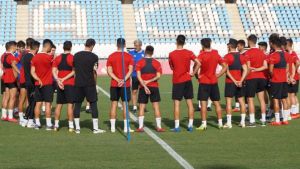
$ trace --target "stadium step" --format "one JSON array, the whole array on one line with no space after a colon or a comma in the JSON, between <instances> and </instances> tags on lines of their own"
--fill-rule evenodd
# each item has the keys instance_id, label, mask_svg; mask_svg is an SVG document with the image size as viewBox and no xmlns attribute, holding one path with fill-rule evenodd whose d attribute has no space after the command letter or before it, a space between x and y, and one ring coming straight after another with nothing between
<instances>
[{"instance_id":1,"label":"stadium step","mask_svg":"<svg viewBox=\"0 0 300 169\"><path fill-rule=\"evenodd\" d=\"M133 43L137 38L137 33L136 26L134 21L135 21L134 13L133 4L122 4L122 9L124 20L124 25L125 37L127 42L127 46L128 48L132 48L134 47Z\"/></svg>"},{"instance_id":2,"label":"stadium step","mask_svg":"<svg viewBox=\"0 0 300 169\"><path fill-rule=\"evenodd\" d=\"M29 11L28 9L28 5L19 4L18 6L17 4L17 10L16 27L16 40L21 40L25 41L28 36L28 15Z\"/></svg>"},{"instance_id":3,"label":"stadium step","mask_svg":"<svg viewBox=\"0 0 300 169\"><path fill-rule=\"evenodd\" d=\"M233 37L239 40L240 39L246 39L245 31L242 23L241 20L239 13L238 8L236 4L226 4L227 11L231 11L229 12L228 13L231 24L233 33Z\"/></svg>"}]
</instances>

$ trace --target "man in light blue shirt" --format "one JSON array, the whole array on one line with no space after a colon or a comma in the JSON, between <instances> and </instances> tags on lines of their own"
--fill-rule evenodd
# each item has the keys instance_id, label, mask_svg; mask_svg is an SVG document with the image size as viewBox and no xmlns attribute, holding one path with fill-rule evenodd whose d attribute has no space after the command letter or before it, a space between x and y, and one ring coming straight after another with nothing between
<instances>
[{"instance_id":1,"label":"man in light blue shirt","mask_svg":"<svg viewBox=\"0 0 300 169\"><path fill-rule=\"evenodd\" d=\"M135 67L137 62L141 60L144 56L145 54L143 49L142 48L142 41L138 39L134 41L134 46L136 48L128 52L133 56L134 62L134 69L133 69L131 85L132 89L132 96L133 112L136 113L137 109L137 95L139 87L139 82L137 76L136 70Z\"/></svg>"}]
</instances>

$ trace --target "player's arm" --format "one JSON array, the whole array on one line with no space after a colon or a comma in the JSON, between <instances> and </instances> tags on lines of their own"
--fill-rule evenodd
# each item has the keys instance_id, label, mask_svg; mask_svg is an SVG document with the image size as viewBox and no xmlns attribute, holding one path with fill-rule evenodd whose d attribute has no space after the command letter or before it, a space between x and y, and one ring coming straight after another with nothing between
<instances>
[{"instance_id":1,"label":"player's arm","mask_svg":"<svg viewBox=\"0 0 300 169\"><path fill-rule=\"evenodd\" d=\"M200 61L196 58L192 61L194 62L193 71L191 74L191 76L193 76L197 75L201 65Z\"/></svg>"},{"instance_id":2,"label":"player's arm","mask_svg":"<svg viewBox=\"0 0 300 169\"><path fill-rule=\"evenodd\" d=\"M271 76L273 76L274 64L269 64L269 72Z\"/></svg>"},{"instance_id":3,"label":"player's arm","mask_svg":"<svg viewBox=\"0 0 300 169\"><path fill-rule=\"evenodd\" d=\"M19 75L20 73L20 72L17 66L17 62L14 60L13 60L11 65L14 71L18 73Z\"/></svg>"},{"instance_id":4,"label":"player's arm","mask_svg":"<svg viewBox=\"0 0 300 169\"><path fill-rule=\"evenodd\" d=\"M244 81L248 74L248 66L245 64L243 64L242 67L242 72L243 70L241 80L240 82L242 83Z\"/></svg>"},{"instance_id":5,"label":"player's arm","mask_svg":"<svg viewBox=\"0 0 300 169\"><path fill-rule=\"evenodd\" d=\"M264 65L258 68L253 68L251 69L253 73L254 72L258 72L266 70L268 67L267 61L265 60L264 60L263 64Z\"/></svg>"},{"instance_id":6,"label":"player's arm","mask_svg":"<svg viewBox=\"0 0 300 169\"><path fill-rule=\"evenodd\" d=\"M64 81L69 79L73 77L75 74L75 70L73 69L70 73L65 76L66 77L61 78L61 81L64 82Z\"/></svg>"},{"instance_id":7,"label":"player's arm","mask_svg":"<svg viewBox=\"0 0 300 169\"><path fill-rule=\"evenodd\" d=\"M118 78L113 72L112 66L108 66L107 68L107 72L110 77L119 83L119 82L122 80Z\"/></svg>"},{"instance_id":8,"label":"player's arm","mask_svg":"<svg viewBox=\"0 0 300 169\"><path fill-rule=\"evenodd\" d=\"M36 70L35 66L32 66L30 72L32 76L35 80L39 82L40 87L44 86L43 85L41 79L37 76L36 71Z\"/></svg>"},{"instance_id":9,"label":"player's arm","mask_svg":"<svg viewBox=\"0 0 300 169\"><path fill-rule=\"evenodd\" d=\"M126 81L130 78L133 71L133 65L129 65L129 68L127 69L129 69L125 77L125 81Z\"/></svg>"},{"instance_id":10,"label":"player's arm","mask_svg":"<svg viewBox=\"0 0 300 169\"><path fill-rule=\"evenodd\" d=\"M142 79L141 75L141 71L139 70L137 70L137 77L140 83L143 87L146 93L147 94L151 94L151 93L148 87L147 86L147 85L143 79Z\"/></svg>"},{"instance_id":11,"label":"player's arm","mask_svg":"<svg viewBox=\"0 0 300 169\"><path fill-rule=\"evenodd\" d=\"M155 77L149 80L144 81L145 85L146 84L159 80L161 76L161 73L159 72L157 72Z\"/></svg>"},{"instance_id":12,"label":"player's arm","mask_svg":"<svg viewBox=\"0 0 300 169\"><path fill-rule=\"evenodd\" d=\"M173 69L173 64L170 58L170 55L168 60L170 68L172 71Z\"/></svg>"},{"instance_id":13,"label":"player's arm","mask_svg":"<svg viewBox=\"0 0 300 169\"><path fill-rule=\"evenodd\" d=\"M217 75L217 78L219 78L224 74L226 73L227 69L227 65L224 61L221 65L222 69L221 70Z\"/></svg>"},{"instance_id":14,"label":"player's arm","mask_svg":"<svg viewBox=\"0 0 300 169\"><path fill-rule=\"evenodd\" d=\"M234 78L230 72L230 70L228 69L226 70L226 74L237 86L237 82L239 82Z\"/></svg>"}]
</instances>

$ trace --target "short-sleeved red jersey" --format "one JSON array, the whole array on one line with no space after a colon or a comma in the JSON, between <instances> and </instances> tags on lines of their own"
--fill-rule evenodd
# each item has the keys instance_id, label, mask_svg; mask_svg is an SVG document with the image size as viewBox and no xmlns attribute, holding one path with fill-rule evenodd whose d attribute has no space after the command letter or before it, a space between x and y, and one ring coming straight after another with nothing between
<instances>
[{"instance_id":1,"label":"short-sleeved red jersey","mask_svg":"<svg viewBox=\"0 0 300 169\"><path fill-rule=\"evenodd\" d=\"M113 52L108 58L106 66L108 67L111 66L114 74L120 79L123 79L123 72L122 67L123 69L122 60L122 52ZM129 66L133 66L134 65L134 61L132 56L129 53L125 52L124 51L124 56L125 70L125 74L127 74L129 70ZM111 79L111 87L119 87L117 81L113 79ZM129 78L126 82L126 87L130 87L130 80Z\"/></svg>"},{"instance_id":2,"label":"short-sleeved red jersey","mask_svg":"<svg viewBox=\"0 0 300 169\"><path fill-rule=\"evenodd\" d=\"M173 71L173 84L176 84L186 82L191 80L190 71L191 65L191 61L195 60L196 58L196 57L193 52L186 49L181 49L183 50L175 50L169 54L169 64L170 66Z\"/></svg>"},{"instance_id":3,"label":"short-sleeved red jersey","mask_svg":"<svg viewBox=\"0 0 300 169\"><path fill-rule=\"evenodd\" d=\"M271 82L276 83L288 82L287 81L287 67L290 63L290 55L286 52L278 51L274 51L270 56L269 64L270 64L274 65L273 74L272 72ZM281 59L281 54L283 54L284 58L285 59ZM278 65L277 67L275 66Z\"/></svg>"},{"instance_id":4,"label":"short-sleeved red jersey","mask_svg":"<svg viewBox=\"0 0 300 169\"><path fill-rule=\"evenodd\" d=\"M52 67L54 67L58 69L58 78L63 78L72 72L72 70L67 70L62 67L64 66L60 66L60 65L62 61L62 55L60 55L56 57L55 58L53 61ZM67 54L66 57L66 62L67 66L73 69L74 67L73 63L74 57L72 54ZM63 82L63 85L68 85L73 86L75 84L75 80L74 76L68 79Z\"/></svg>"},{"instance_id":5,"label":"short-sleeved red jersey","mask_svg":"<svg viewBox=\"0 0 300 169\"><path fill-rule=\"evenodd\" d=\"M13 62L13 61L17 62L17 60L12 53L9 53L5 52L1 57L1 62L3 66L3 75L2 80L3 78L4 83L12 83L16 82L17 78L16 80L16 74L12 68L11 66Z\"/></svg>"},{"instance_id":6,"label":"short-sleeved red jersey","mask_svg":"<svg viewBox=\"0 0 300 169\"><path fill-rule=\"evenodd\" d=\"M291 51L293 52L290 52L291 59L291 63L296 65L299 60L299 58L295 51ZM299 80L299 74L297 70L296 70L294 78L295 80ZM292 70L292 67L290 67L290 70ZM291 71L290 73L292 73Z\"/></svg>"},{"instance_id":7,"label":"short-sleeved red jersey","mask_svg":"<svg viewBox=\"0 0 300 169\"><path fill-rule=\"evenodd\" d=\"M199 60L201 64L201 68L198 81L203 84L216 84L218 81L216 74L216 69L219 64L223 64L224 62L224 61L215 49L211 51L202 51L198 57L198 61Z\"/></svg>"},{"instance_id":8,"label":"short-sleeved red jersey","mask_svg":"<svg viewBox=\"0 0 300 169\"><path fill-rule=\"evenodd\" d=\"M157 74L157 72L162 73L162 68L160 62L158 60L151 58L143 58L143 59L137 62L136 67L136 71L141 71L141 76L143 80L149 80L155 78ZM159 85L157 81L155 81L147 84L147 87L158 87Z\"/></svg>"},{"instance_id":9,"label":"short-sleeved red jersey","mask_svg":"<svg viewBox=\"0 0 300 169\"><path fill-rule=\"evenodd\" d=\"M46 53L38 53L32 58L31 65L33 67L35 67L35 71L37 75L41 80L43 84L43 86L47 85L51 85L53 84L52 67L53 56L50 55ZM35 84L36 86L40 85L38 81L36 81Z\"/></svg>"},{"instance_id":10,"label":"short-sleeved red jersey","mask_svg":"<svg viewBox=\"0 0 300 169\"><path fill-rule=\"evenodd\" d=\"M224 61L227 63L228 67L228 68L234 64L236 64L233 66L238 67L238 65L241 69L242 65L246 64L246 61L244 57L242 56L237 52L231 52L233 53L229 53L224 56ZM229 70L230 74L232 75L234 79L238 81L241 80L242 76L242 69L237 70L235 69L231 70ZM228 83L233 83L233 81L228 77L227 76L225 82ZM234 55L239 56L239 60L237 62L235 59Z\"/></svg>"},{"instance_id":11,"label":"short-sleeved red jersey","mask_svg":"<svg viewBox=\"0 0 300 169\"><path fill-rule=\"evenodd\" d=\"M263 66L266 58L265 54L260 50L257 48L252 48L245 52L245 56L248 62L250 62L250 67L255 68L259 68ZM249 72L249 73L246 79L248 80L253 79L261 78L265 79L266 77L264 71L261 71L257 72Z\"/></svg>"}]
</instances>

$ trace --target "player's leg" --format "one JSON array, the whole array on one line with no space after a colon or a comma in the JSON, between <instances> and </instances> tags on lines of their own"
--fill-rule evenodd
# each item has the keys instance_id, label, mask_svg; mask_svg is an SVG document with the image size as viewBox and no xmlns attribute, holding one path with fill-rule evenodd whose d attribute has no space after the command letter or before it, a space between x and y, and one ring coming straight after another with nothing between
<instances>
[{"instance_id":1,"label":"player's leg","mask_svg":"<svg viewBox=\"0 0 300 169\"><path fill-rule=\"evenodd\" d=\"M111 132L114 133L116 129L115 126L117 115L117 111L118 101L111 101L110 112L110 120L111 128Z\"/></svg>"},{"instance_id":2,"label":"player's leg","mask_svg":"<svg viewBox=\"0 0 300 169\"><path fill-rule=\"evenodd\" d=\"M235 97L235 108L231 111L235 112L239 112L240 110L240 104L237 97L236 99Z\"/></svg>"},{"instance_id":3,"label":"player's leg","mask_svg":"<svg viewBox=\"0 0 300 169\"><path fill-rule=\"evenodd\" d=\"M257 93L258 99L260 103L261 113L261 124L262 126L266 126L266 108L265 97L265 93L266 92L262 91Z\"/></svg>"},{"instance_id":4,"label":"player's leg","mask_svg":"<svg viewBox=\"0 0 300 169\"><path fill-rule=\"evenodd\" d=\"M40 117L41 107L43 103L44 102L37 101L35 105L34 112L35 121L36 125L35 129L40 129L41 128Z\"/></svg>"},{"instance_id":5,"label":"player's leg","mask_svg":"<svg viewBox=\"0 0 300 169\"><path fill-rule=\"evenodd\" d=\"M224 124L224 128L232 128L232 121L231 123L232 115L232 98L230 97L226 97L226 111L227 121L225 125Z\"/></svg>"},{"instance_id":6,"label":"player's leg","mask_svg":"<svg viewBox=\"0 0 300 169\"><path fill-rule=\"evenodd\" d=\"M159 132L163 132L166 130L162 128L161 123L161 114L159 106L159 102L153 102L152 105L154 110L156 123L156 131Z\"/></svg>"},{"instance_id":7,"label":"player's leg","mask_svg":"<svg viewBox=\"0 0 300 169\"><path fill-rule=\"evenodd\" d=\"M8 116L7 113L9 94L9 89L6 87L5 87L2 98L2 114L1 118L3 121L7 121Z\"/></svg>"},{"instance_id":8,"label":"player's leg","mask_svg":"<svg viewBox=\"0 0 300 169\"><path fill-rule=\"evenodd\" d=\"M53 125L51 119L51 104L53 103L49 102L45 102L45 110L46 124L46 130L51 130L53 129Z\"/></svg>"},{"instance_id":9,"label":"player's leg","mask_svg":"<svg viewBox=\"0 0 300 169\"><path fill-rule=\"evenodd\" d=\"M74 105L72 103L68 103L67 105L67 109L68 123L69 132L73 132L74 130L74 126L73 119L74 121L73 111Z\"/></svg>"},{"instance_id":10,"label":"player's leg","mask_svg":"<svg viewBox=\"0 0 300 169\"><path fill-rule=\"evenodd\" d=\"M136 113L137 109L137 100L138 90L132 90L132 99L133 109L133 113Z\"/></svg>"},{"instance_id":11,"label":"player's leg","mask_svg":"<svg viewBox=\"0 0 300 169\"><path fill-rule=\"evenodd\" d=\"M288 123L288 117L290 113L288 101L288 98L283 98L285 99L282 99L283 115L283 119L282 123L283 125L287 125Z\"/></svg>"},{"instance_id":12,"label":"player's leg","mask_svg":"<svg viewBox=\"0 0 300 169\"><path fill-rule=\"evenodd\" d=\"M81 102L78 100L77 100L74 106L74 111L73 115L74 115L75 131L76 134L80 134L80 112L82 104L82 102Z\"/></svg>"},{"instance_id":13,"label":"player's leg","mask_svg":"<svg viewBox=\"0 0 300 169\"><path fill-rule=\"evenodd\" d=\"M58 131L59 129L59 124L60 116L63 104L56 104L55 113L55 118L54 131Z\"/></svg>"},{"instance_id":14,"label":"player's leg","mask_svg":"<svg viewBox=\"0 0 300 169\"><path fill-rule=\"evenodd\" d=\"M27 101L26 95L27 95L26 89L24 88L20 88L19 101L18 107L19 113L19 118L20 124L22 124L24 120L24 105Z\"/></svg>"},{"instance_id":15,"label":"player's leg","mask_svg":"<svg viewBox=\"0 0 300 169\"><path fill-rule=\"evenodd\" d=\"M202 124L197 128L195 129L198 130L206 130L207 128L207 123L206 119L207 111L207 104L209 97L210 89L208 85L203 84L199 84L198 91L198 95L197 97L198 99L201 103L201 114Z\"/></svg>"},{"instance_id":16,"label":"player's leg","mask_svg":"<svg viewBox=\"0 0 300 169\"><path fill-rule=\"evenodd\" d=\"M215 85L210 85L210 97L214 104L217 117L218 121L218 127L219 129L223 129L222 114L222 110L220 102L220 94L218 84L213 84Z\"/></svg>"},{"instance_id":17,"label":"player's leg","mask_svg":"<svg viewBox=\"0 0 300 169\"><path fill-rule=\"evenodd\" d=\"M246 83L246 93L248 105L249 115L249 124L247 124L247 127L256 127L255 122L255 110L254 99L257 89L257 83L256 79L251 79L253 80L247 80Z\"/></svg>"},{"instance_id":18,"label":"player's leg","mask_svg":"<svg viewBox=\"0 0 300 169\"><path fill-rule=\"evenodd\" d=\"M188 116L189 120L188 124L188 128L187 130L191 132L193 129L194 113L194 108L192 99L187 99L186 102L188 109Z\"/></svg>"},{"instance_id":19,"label":"player's leg","mask_svg":"<svg viewBox=\"0 0 300 169\"><path fill-rule=\"evenodd\" d=\"M146 105L148 102L148 96L150 95L147 95L144 89L145 88L141 88L139 91L138 96L139 109L138 116L138 120L139 126L137 130L135 131L140 132L144 132L144 128L143 130L144 124L144 114Z\"/></svg>"},{"instance_id":20,"label":"player's leg","mask_svg":"<svg viewBox=\"0 0 300 169\"><path fill-rule=\"evenodd\" d=\"M135 131L131 129L129 125L128 127L128 122L126 116L127 118L127 113L125 98L124 88L121 88L121 96L123 111L124 126L123 131L126 133L128 130L129 128L129 132L133 132ZM131 99L131 92L130 87L128 87L126 88L127 100L127 105L130 101ZM128 119L130 118L129 116Z\"/></svg>"},{"instance_id":21,"label":"player's leg","mask_svg":"<svg viewBox=\"0 0 300 169\"><path fill-rule=\"evenodd\" d=\"M222 115L222 110L221 106L220 101L213 101L214 105L215 105L215 109L218 121L218 125L219 129L222 129L223 128Z\"/></svg>"},{"instance_id":22,"label":"player's leg","mask_svg":"<svg viewBox=\"0 0 300 169\"><path fill-rule=\"evenodd\" d=\"M170 130L174 132L179 132L180 130L180 103L184 95L184 93L185 83L180 83L178 84L173 84L172 89L172 93L173 107L174 121L175 125L173 129Z\"/></svg>"},{"instance_id":23,"label":"player's leg","mask_svg":"<svg viewBox=\"0 0 300 169\"><path fill-rule=\"evenodd\" d=\"M239 126L243 128L245 127L245 123L246 113L246 107L244 97L240 97L239 96L238 101L240 104L241 119Z\"/></svg>"},{"instance_id":24,"label":"player's leg","mask_svg":"<svg viewBox=\"0 0 300 169\"><path fill-rule=\"evenodd\" d=\"M175 124L174 131L180 128L180 102L182 101L178 100L173 100L174 105L173 110L174 108L174 118Z\"/></svg>"},{"instance_id":25,"label":"player's leg","mask_svg":"<svg viewBox=\"0 0 300 169\"><path fill-rule=\"evenodd\" d=\"M15 106L16 99L17 89L16 87L12 87L14 88L10 88L9 90L9 94L8 109L8 121L13 122L17 122L17 121L13 116L13 110Z\"/></svg>"}]
</instances>

